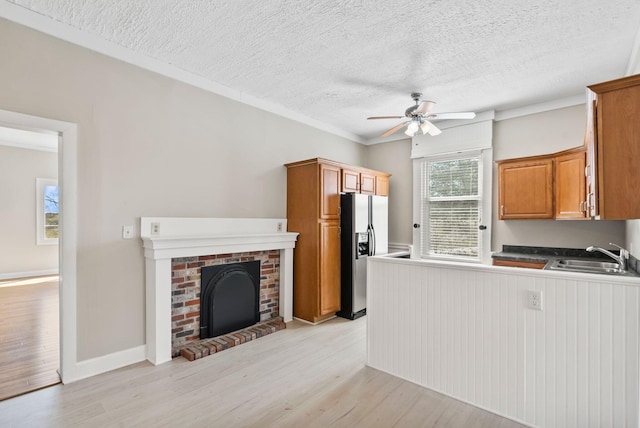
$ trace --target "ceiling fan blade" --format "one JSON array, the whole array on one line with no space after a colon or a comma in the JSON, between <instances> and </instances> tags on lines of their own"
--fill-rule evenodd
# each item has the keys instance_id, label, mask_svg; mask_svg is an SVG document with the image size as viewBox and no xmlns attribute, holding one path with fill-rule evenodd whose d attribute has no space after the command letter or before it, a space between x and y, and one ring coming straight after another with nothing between
<instances>
[{"instance_id":1,"label":"ceiling fan blade","mask_svg":"<svg viewBox=\"0 0 640 428\"><path fill-rule=\"evenodd\" d=\"M473 112L454 112L452 113L437 113L429 114L427 117L430 119L442 120L449 119L473 119L477 115Z\"/></svg>"},{"instance_id":2,"label":"ceiling fan blade","mask_svg":"<svg viewBox=\"0 0 640 428\"><path fill-rule=\"evenodd\" d=\"M425 120L425 122L429 123L430 125L429 129L426 131L432 136L436 136L442 133L443 132L432 123L428 121Z\"/></svg>"},{"instance_id":3,"label":"ceiling fan blade","mask_svg":"<svg viewBox=\"0 0 640 428\"><path fill-rule=\"evenodd\" d=\"M376 116L374 117L368 117L367 120L378 119L400 119L404 117L405 116Z\"/></svg>"},{"instance_id":4,"label":"ceiling fan blade","mask_svg":"<svg viewBox=\"0 0 640 428\"><path fill-rule=\"evenodd\" d=\"M380 135L383 137L385 137L390 135L394 133L403 127L408 123L412 121L404 121Z\"/></svg>"},{"instance_id":5,"label":"ceiling fan blade","mask_svg":"<svg viewBox=\"0 0 640 428\"><path fill-rule=\"evenodd\" d=\"M422 101L414 111L414 112L417 116L417 114L427 115L428 112L432 109L435 104L434 102L430 101Z\"/></svg>"}]
</instances>

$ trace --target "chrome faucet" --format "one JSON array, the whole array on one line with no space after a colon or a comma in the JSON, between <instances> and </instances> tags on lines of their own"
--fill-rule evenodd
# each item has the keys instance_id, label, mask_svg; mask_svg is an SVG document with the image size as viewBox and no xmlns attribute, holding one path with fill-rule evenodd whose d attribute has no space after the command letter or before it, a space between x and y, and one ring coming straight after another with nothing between
<instances>
[{"instance_id":1,"label":"chrome faucet","mask_svg":"<svg viewBox=\"0 0 640 428\"><path fill-rule=\"evenodd\" d=\"M616 247L620 249L620 255L618 256L611 252L605 249L598 247L593 246L589 246L585 251L591 252L598 251L603 253L615 260L620 265L620 269L626 271L628 263L629 255L628 251L622 247L618 245L613 243L608 244Z\"/></svg>"}]
</instances>

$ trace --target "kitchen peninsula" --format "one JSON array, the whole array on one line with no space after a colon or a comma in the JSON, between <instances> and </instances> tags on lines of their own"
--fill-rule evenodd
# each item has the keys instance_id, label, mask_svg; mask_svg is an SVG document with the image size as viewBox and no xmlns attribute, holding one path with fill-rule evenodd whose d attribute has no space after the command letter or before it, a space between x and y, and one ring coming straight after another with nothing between
<instances>
[{"instance_id":1,"label":"kitchen peninsula","mask_svg":"<svg viewBox=\"0 0 640 428\"><path fill-rule=\"evenodd\" d=\"M563 272L381 256L369 258L367 304L368 310L367 365L515 420L535 426L614 426L637 427L639 423L640 377L640 278ZM530 309L528 299L531 291L541 291L541 310Z\"/></svg>"}]
</instances>

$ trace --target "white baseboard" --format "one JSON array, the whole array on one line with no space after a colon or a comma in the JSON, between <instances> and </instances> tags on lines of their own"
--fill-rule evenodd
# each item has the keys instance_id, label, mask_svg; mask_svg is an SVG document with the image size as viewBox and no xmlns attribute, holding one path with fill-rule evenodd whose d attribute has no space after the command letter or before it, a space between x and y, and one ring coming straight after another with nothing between
<instances>
[{"instance_id":1,"label":"white baseboard","mask_svg":"<svg viewBox=\"0 0 640 428\"><path fill-rule=\"evenodd\" d=\"M90 359L77 362L71 374L65 376L63 383L67 384L73 382L113 370L120 368L146 360L146 345L142 345L137 347Z\"/></svg>"},{"instance_id":2,"label":"white baseboard","mask_svg":"<svg viewBox=\"0 0 640 428\"><path fill-rule=\"evenodd\" d=\"M55 275L59 274L59 270L57 268L55 269L42 270L32 271L20 272L0 273L0 280L12 279L33 277L49 275Z\"/></svg>"}]
</instances>

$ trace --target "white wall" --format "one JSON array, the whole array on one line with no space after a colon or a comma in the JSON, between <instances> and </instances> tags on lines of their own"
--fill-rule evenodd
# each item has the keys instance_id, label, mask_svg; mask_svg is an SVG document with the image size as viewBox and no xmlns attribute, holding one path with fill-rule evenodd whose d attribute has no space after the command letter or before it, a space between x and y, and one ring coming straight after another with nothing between
<instances>
[{"instance_id":1,"label":"white wall","mask_svg":"<svg viewBox=\"0 0 640 428\"><path fill-rule=\"evenodd\" d=\"M373 145L368 147L367 154L367 167L392 174L390 181L389 208L389 244L409 244L412 240L412 162L410 158L411 148L411 139L403 140Z\"/></svg>"},{"instance_id":2,"label":"white wall","mask_svg":"<svg viewBox=\"0 0 640 428\"><path fill-rule=\"evenodd\" d=\"M144 263L140 239L121 240L122 225L137 225L141 216L250 217L286 217L286 171L284 163L315 157L323 157L357 165L364 165L366 148L362 145L155 74L0 19L0 56L4 59L0 72L0 109L60 120L78 124L78 253L77 257L78 357L81 361L141 346L145 343L144 316Z\"/></svg>"},{"instance_id":3,"label":"white wall","mask_svg":"<svg viewBox=\"0 0 640 428\"><path fill-rule=\"evenodd\" d=\"M57 178L57 153L11 147L0 145L0 276L11 277L40 274L44 271L56 271L58 267L58 245L36 245L36 178Z\"/></svg>"},{"instance_id":4,"label":"white wall","mask_svg":"<svg viewBox=\"0 0 640 428\"><path fill-rule=\"evenodd\" d=\"M638 427L640 395L640 288L639 279L477 265L455 266L440 262L374 258L368 262L367 324L367 363L373 367L535 427ZM543 300L542 312L526 306L528 290L541 291Z\"/></svg>"}]
</instances>

